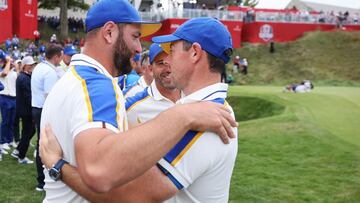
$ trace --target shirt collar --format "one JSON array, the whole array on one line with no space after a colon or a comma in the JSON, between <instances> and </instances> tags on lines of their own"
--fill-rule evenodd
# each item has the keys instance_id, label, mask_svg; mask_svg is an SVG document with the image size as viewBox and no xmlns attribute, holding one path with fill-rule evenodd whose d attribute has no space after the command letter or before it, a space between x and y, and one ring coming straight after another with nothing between
<instances>
[{"instance_id":1,"label":"shirt collar","mask_svg":"<svg viewBox=\"0 0 360 203\"><path fill-rule=\"evenodd\" d=\"M99 62L92 58L84 54L74 54L71 59L70 66L78 65L85 66L93 67L94 68L109 78L113 79L113 77Z\"/></svg>"},{"instance_id":2,"label":"shirt collar","mask_svg":"<svg viewBox=\"0 0 360 203\"><path fill-rule=\"evenodd\" d=\"M153 97L154 100L159 101L164 100L169 101L173 103L175 103L162 95L159 91L156 86L155 80L153 80L153 81L148 88L148 90L147 90L150 96Z\"/></svg>"},{"instance_id":3,"label":"shirt collar","mask_svg":"<svg viewBox=\"0 0 360 203\"><path fill-rule=\"evenodd\" d=\"M46 60L44 60L43 63L48 65L49 66L53 69L55 69L55 65L50 62Z\"/></svg>"},{"instance_id":4,"label":"shirt collar","mask_svg":"<svg viewBox=\"0 0 360 203\"><path fill-rule=\"evenodd\" d=\"M144 76L141 76L138 81L138 84L141 86L139 87L146 88L148 86L144 78Z\"/></svg>"},{"instance_id":5,"label":"shirt collar","mask_svg":"<svg viewBox=\"0 0 360 203\"><path fill-rule=\"evenodd\" d=\"M224 100L227 96L228 85L224 83L217 83L212 85L211 85L201 89L191 94L186 96L185 96L182 91L182 98L176 103L181 103L181 104L185 103L189 103L199 101L210 101L219 98L223 98Z\"/></svg>"}]
</instances>

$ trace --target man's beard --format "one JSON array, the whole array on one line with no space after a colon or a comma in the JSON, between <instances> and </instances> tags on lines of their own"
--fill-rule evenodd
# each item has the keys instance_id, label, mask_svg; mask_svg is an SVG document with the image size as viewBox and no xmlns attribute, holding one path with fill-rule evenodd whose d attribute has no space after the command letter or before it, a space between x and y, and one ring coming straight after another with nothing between
<instances>
[{"instance_id":1,"label":"man's beard","mask_svg":"<svg viewBox=\"0 0 360 203\"><path fill-rule=\"evenodd\" d=\"M132 55L131 51L126 44L123 38L122 34L119 34L115 47L113 59L114 64L118 75L122 75L127 74L131 72L132 68L130 64L130 59Z\"/></svg>"}]
</instances>

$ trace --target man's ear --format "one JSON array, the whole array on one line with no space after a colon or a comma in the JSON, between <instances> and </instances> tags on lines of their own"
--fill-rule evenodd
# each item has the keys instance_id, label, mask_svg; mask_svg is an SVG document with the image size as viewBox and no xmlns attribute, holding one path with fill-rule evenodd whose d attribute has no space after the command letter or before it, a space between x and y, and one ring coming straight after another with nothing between
<instances>
[{"instance_id":1,"label":"man's ear","mask_svg":"<svg viewBox=\"0 0 360 203\"><path fill-rule=\"evenodd\" d=\"M196 42L194 43L193 43L191 48L190 50L191 54L190 52L191 56L191 60L195 63L200 60L203 53L203 49L202 49L200 44Z\"/></svg>"},{"instance_id":2,"label":"man's ear","mask_svg":"<svg viewBox=\"0 0 360 203\"><path fill-rule=\"evenodd\" d=\"M118 26L114 23L114 22L110 21L106 23L105 23L101 29L101 34L104 39L106 43L111 44L115 43L117 40L117 39L119 32Z\"/></svg>"}]
</instances>

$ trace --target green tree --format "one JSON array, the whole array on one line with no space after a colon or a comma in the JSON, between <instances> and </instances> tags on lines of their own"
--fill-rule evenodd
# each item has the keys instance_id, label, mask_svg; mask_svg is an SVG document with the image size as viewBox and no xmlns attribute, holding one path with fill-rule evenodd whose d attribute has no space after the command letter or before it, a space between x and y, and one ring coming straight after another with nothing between
<instances>
[{"instance_id":1,"label":"green tree","mask_svg":"<svg viewBox=\"0 0 360 203\"><path fill-rule=\"evenodd\" d=\"M225 0L221 1L222 3L223 4L228 5L232 5L239 6L241 2L242 6L244 6L255 7L259 2L259 0Z\"/></svg>"},{"instance_id":2,"label":"green tree","mask_svg":"<svg viewBox=\"0 0 360 203\"><path fill-rule=\"evenodd\" d=\"M89 5L83 2L85 1L81 0L39 0L38 2L38 6L39 8L52 9L59 7L60 9L59 18L60 16L60 39L64 39L68 37L68 17L67 13L68 9L75 8L79 8L84 10L88 10L89 9Z\"/></svg>"},{"instance_id":3,"label":"green tree","mask_svg":"<svg viewBox=\"0 0 360 203\"><path fill-rule=\"evenodd\" d=\"M255 7L259 2L259 0L244 0L243 4L244 6Z\"/></svg>"}]
</instances>

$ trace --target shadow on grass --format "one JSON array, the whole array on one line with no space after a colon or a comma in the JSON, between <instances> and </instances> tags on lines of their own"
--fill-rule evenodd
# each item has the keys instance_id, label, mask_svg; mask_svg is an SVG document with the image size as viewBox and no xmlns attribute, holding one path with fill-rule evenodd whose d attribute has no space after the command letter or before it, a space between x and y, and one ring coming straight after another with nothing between
<instances>
[{"instance_id":1,"label":"shadow on grass","mask_svg":"<svg viewBox=\"0 0 360 203\"><path fill-rule=\"evenodd\" d=\"M284 112L285 108L283 105L256 97L233 96L227 98L228 103L232 106L237 121L245 121L249 120L262 118L269 117L282 114Z\"/></svg>"}]
</instances>

